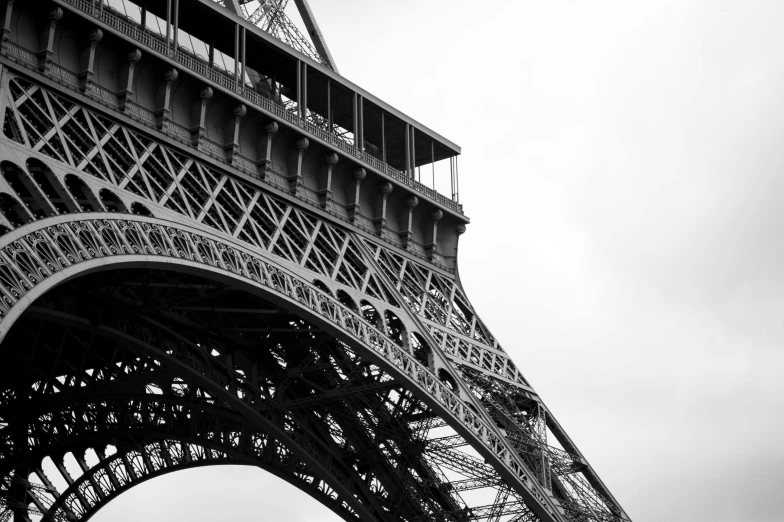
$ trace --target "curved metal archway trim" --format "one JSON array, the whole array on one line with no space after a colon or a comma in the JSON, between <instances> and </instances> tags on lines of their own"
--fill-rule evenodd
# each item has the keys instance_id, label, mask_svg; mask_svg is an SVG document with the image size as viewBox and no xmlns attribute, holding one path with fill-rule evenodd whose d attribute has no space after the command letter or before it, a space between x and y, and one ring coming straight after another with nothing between
<instances>
[{"instance_id":1,"label":"curved metal archway trim","mask_svg":"<svg viewBox=\"0 0 784 522\"><path fill-rule=\"evenodd\" d=\"M51 454L68 450L76 445L106 445L106 441L126 435L131 427L133 436L145 440L144 444L117 447L113 453L104 456L81 475L50 504L44 498L50 490L41 491L34 501L43 515L42 520L66 520L75 514L82 520L87 520L120 494L150 479L184 469L212 465L245 465L257 467L282 479L306 493L346 520L353 520L351 513L341 509L341 502L336 502L322 491L316 491L318 481L308 482L295 479L296 469L302 463L296 458L270 459L278 439L264 432L258 432L243 419L228 412L203 411L206 405L184 400L174 401L185 408L176 420L191 425L201 420L199 412L212 421L216 418L223 419L215 424L223 429L211 431L212 439L206 436L184 435L173 430L163 432L160 426L145 426L143 420L137 419L135 425L112 429L75 433L59 439L54 444L40 449L32 458L38 461ZM160 396L152 395L141 401L153 404L159 403ZM101 397L102 401L113 403L123 398ZM133 462L133 454L143 456L139 461ZM153 458L145 453L155 452L159 458Z\"/></svg>"},{"instance_id":2,"label":"curved metal archway trim","mask_svg":"<svg viewBox=\"0 0 784 522\"><path fill-rule=\"evenodd\" d=\"M77 215L62 215L34 222L0 237L0 340L14 322L33 301L50 289L70 279L89 272L127 267L160 267L201 273L258 294L304 317L352 347L361 350L438 412L488 460L508 483L517 485L518 492L534 510L543 509L542 517L563 520L563 512L539 483L530 478L525 465L496 429L471 408L429 369L416 360L414 355L391 340L338 300L325 293L291 268L284 267L280 261L204 231L154 218L103 213Z\"/></svg>"}]
</instances>

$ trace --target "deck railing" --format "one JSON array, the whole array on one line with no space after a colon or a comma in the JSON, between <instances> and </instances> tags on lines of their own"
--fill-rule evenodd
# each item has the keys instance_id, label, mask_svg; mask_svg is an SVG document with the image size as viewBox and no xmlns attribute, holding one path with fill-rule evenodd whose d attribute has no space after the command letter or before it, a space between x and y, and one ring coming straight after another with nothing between
<instances>
[{"instance_id":1,"label":"deck railing","mask_svg":"<svg viewBox=\"0 0 784 522\"><path fill-rule=\"evenodd\" d=\"M211 66L205 61L182 49L175 49L173 42L166 43L166 38L149 30L106 7L100 8L100 0L64 0L64 2L100 20L104 23L148 48L175 61L187 69L208 79L218 85L243 98L251 104L277 116L315 136L365 164L422 195L462 215L462 205L446 196L408 176L405 172L398 170L368 153L348 143L335 134L318 127L275 101L264 96L238 81L233 74Z\"/></svg>"}]
</instances>

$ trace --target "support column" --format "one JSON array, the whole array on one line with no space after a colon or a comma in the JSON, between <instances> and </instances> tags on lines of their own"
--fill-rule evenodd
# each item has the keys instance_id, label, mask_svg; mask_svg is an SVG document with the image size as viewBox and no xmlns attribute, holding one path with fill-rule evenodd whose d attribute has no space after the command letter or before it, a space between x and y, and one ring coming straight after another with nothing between
<instances>
[{"instance_id":1,"label":"support column","mask_svg":"<svg viewBox=\"0 0 784 522\"><path fill-rule=\"evenodd\" d=\"M264 130L267 136L260 143L261 150L259 155L263 158L256 163L257 168L260 179L265 179L267 172L272 170L272 162L271 155L274 135L279 129L279 124L275 121L271 121L265 124Z\"/></svg>"},{"instance_id":2,"label":"support column","mask_svg":"<svg viewBox=\"0 0 784 522\"><path fill-rule=\"evenodd\" d=\"M234 52L233 56L234 60L234 70L235 86L235 90L237 90L239 86L239 78L240 56L240 28L239 24L235 24L234 45Z\"/></svg>"},{"instance_id":3,"label":"support column","mask_svg":"<svg viewBox=\"0 0 784 522\"><path fill-rule=\"evenodd\" d=\"M331 81L327 79L327 101L328 123L328 130L331 136L333 130L333 117L331 99Z\"/></svg>"},{"instance_id":4,"label":"support column","mask_svg":"<svg viewBox=\"0 0 784 522\"><path fill-rule=\"evenodd\" d=\"M409 138L411 143L410 148L411 153L410 156L411 163L410 164L411 178L414 179L416 178L416 150L415 133L415 129L413 126L409 126L410 132Z\"/></svg>"},{"instance_id":5,"label":"support column","mask_svg":"<svg viewBox=\"0 0 784 522\"><path fill-rule=\"evenodd\" d=\"M224 149L226 156L226 161L231 164L235 163L239 154L240 125L243 117L247 114L247 106L241 103L235 106L232 110L232 114L234 121L231 129L228 129L230 133L229 137L229 141L225 142Z\"/></svg>"},{"instance_id":6,"label":"support column","mask_svg":"<svg viewBox=\"0 0 784 522\"><path fill-rule=\"evenodd\" d=\"M410 178L413 177L410 167L411 165L411 152L410 129L410 125L406 122L405 129L405 135L404 139L405 143L405 175Z\"/></svg>"},{"instance_id":7,"label":"support column","mask_svg":"<svg viewBox=\"0 0 784 522\"><path fill-rule=\"evenodd\" d=\"M457 157L450 158L450 163L452 194L452 200L459 203L459 184L458 161Z\"/></svg>"},{"instance_id":8,"label":"support column","mask_svg":"<svg viewBox=\"0 0 784 522\"><path fill-rule=\"evenodd\" d=\"M288 178L290 193L296 195L299 187L303 185L302 166L304 155L309 145L309 140L303 136L297 139L295 143L296 154L294 161L293 169L290 168Z\"/></svg>"},{"instance_id":9,"label":"support column","mask_svg":"<svg viewBox=\"0 0 784 522\"><path fill-rule=\"evenodd\" d=\"M80 90L83 92L88 92L94 76L95 59L95 55L98 43L103 39L103 33L100 28L93 28L88 34L88 39L89 45L80 54L80 70L77 75L78 77Z\"/></svg>"},{"instance_id":10,"label":"support column","mask_svg":"<svg viewBox=\"0 0 784 522\"><path fill-rule=\"evenodd\" d=\"M156 108L154 111L155 123L157 128L163 130L170 118L171 110L171 94L173 82L177 80L178 76L178 71L174 68L169 68L164 74L164 85L158 89L156 97Z\"/></svg>"},{"instance_id":11,"label":"support column","mask_svg":"<svg viewBox=\"0 0 784 522\"><path fill-rule=\"evenodd\" d=\"M29 521L28 512L26 506L30 499L29 493L26 485L30 470L26 464L13 471L14 477L7 492L9 503L8 509L13 515L14 522L19 521ZM18 413L12 418L8 419L8 424L6 428L10 433L7 437L15 450L18 454L26 454L30 452L27 430L29 420ZM54 457L50 460L55 461Z\"/></svg>"},{"instance_id":12,"label":"support column","mask_svg":"<svg viewBox=\"0 0 784 522\"><path fill-rule=\"evenodd\" d=\"M302 108L302 72L301 61L297 60L296 79L296 91L297 113L298 121L301 121L303 113Z\"/></svg>"},{"instance_id":13,"label":"support column","mask_svg":"<svg viewBox=\"0 0 784 522\"><path fill-rule=\"evenodd\" d=\"M393 189L393 185L389 182L384 182L379 188L381 195L377 209L373 218L373 222L376 235L380 237L382 236L387 227L387 200L389 195Z\"/></svg>"},{"instance_id":14,"label":"support column","mask_svg":"<svg viewBox=\"0 0 784 522\"><path fill-rule=\"evenodd\" d=\"M58 22L63 16L63 10L59 7L53 7L47 14L48 23L39 36L39 51L37 52L38 68L39 72L46 72L52 59L53 53L53 48L56 26Z\"/></svg>"},{"instance_id":15,"label":"support column","mask_svg":"<svg viewBox=\"0 0 784 522\"><path fill-rule=\"evenodd\" d=\"M358 125L356 134L358 137L358 148L360 151L364 151L364 97L357 95L358 100L357 107L358 112L357 121L357 125Z\"/></svg>"},{"instance_id":16,"label":"support column","mask_svg":"<svg viewBox=\"0 0 784 522\"><path fill-rule=\"evenodd\" d=\"M321 168L322 171L319 176L319 189L317 193L319 204L322 209L327 209L333 198L332 183L332 176L333 170L339 159L339 155L333 152L327 154L324 159L325 165Z\"/></svg>"},{"instance_id":17,"label":"support column","mask_svg":"<svg viewBox=\"0 0 784 522\"><path fill-rule=\"evenodd\" d=\"M435 159L434 146L434 142L435 141L431 140L431 152L432 184L432 185L431 189L436 190L435 181Z\"/></svg>"},{"instance_id":18,"label":"support column","mask_svg":"<svg viewBox=\"0 0 784 522\"><path fill-rule=\"evenodd\" d=\"M359 123L358 100L358 94L354 91L352 101L353 124L354 146L358 151L361 147L359 139Z\"/></svg>"},{"instance_id":19,"label":"support column","mask_svg":"<svg viewBox=\"0 0 784 522\"><path fill-rule=\"evenodd\" d=\"M381 114L381 130L382 152L382 159L383 163L387 163L386 149L385 130L385 113L382 109Z\"/></svg>"},{"instance_id":20,"label":"support column","mask_svg":"<svg viewBox=\"0 0 784 522\"><path fill-rule=\"evenodd\" d=\"M199 92L200 104L194 104L194 109L191 121L194 122L190 130L191 140L191 145L195 147L199 147L199 142L204 135L206 128L206 118L207 106L214 93L211 87L205 85Z\"/></svg>"},{"instance_id":21,"label":"support column","mask_svg":"<svg viewBox=\"0 0 784 522\"><path fill-rule=\"evenodd\" d=\"M347 206L347 210L350 222L356 222L356 216L361 215L360 200L360 190L362 182L366 179L367 174L364 168L359 167L352 172L355 182L355 186L352 192L351 197ZM381 206L385 206L385 202L383 202Z\"/></svg>"},{"instance_id":22,"label":"support column","mask_svg":"<svg viewBox=\"0 0 784 522\"><path fill-rule=\"evenodd\" d=\"M4 55L7 51L6 46L6 42L9 41L12 32L11 27L11 23L13 12L13 8L16 0L7 0L5 13L4 22L2 30L2 51Z\"/></svg>"},{"instance_id":23,"label":"support column","mask_svg":"<svg viewBox=\"0 0 784 522\"><path fill-rule=\"evenodd\" d=\"M166 47L166 51L167 55L171 55L171 33L172 11L172 0L167 0L166 11Z\"/></svg>"},{"instance_id":24,"label":"support column","mask_svg":"<svg viewBox=\"0 0 784 522\"><path fill-rule=\"evenodd\" d=\"M118 100L119 108L121 111L125 112L127 104L133 93L133 84L135 67L142 57L142 52L138 48L131 51L127 54L127 63L122 66L120 80L121 89L118 93Z\"/></svg>"},{"instance_id":25,"label":"support column","mask_svg":"<svg viewBox=\"0 0 784 522\"><path fill-rule=\"evenodd\" d=\"M308 115L308 99L307 78L308 70L306 62L300 62L302 68L301 71L301 93L300 91L301 99L301 105L299 102L297 106L301 106L301 116L305 122L307 121Z\"/></svg>"},{"instance_id":26,"label":"support column","mask_svg":"<svg viewBox=\"0 0 784 522\"><path fill-rule=\"evenodd\" d=\"M407 208L405 219L405 230L401 232L399 234L403 249L408 249L413 237L413 216L414 208L418 205L419 201L417 197L412 195L405 199L405 204Z\"/></svg>"},{"instance_id":27,"label":"support column","mask_svg":"<svg viewBox=\"0 0 784 522\"><path fill-rule=\"evenodd\" d=\"M179 46L178 42L179 38L179 0L174 0L173 7L173 55L177 55Z\"/></svg>"},{"instance_id":28,"label":"support column","mask_svg":"<svg viewBox=\"0 0 784 522\"><path fill-rule=\"evenodd\" d=\"M246 62L246 31L245 27L241 27L240 52L240 72L239 83L238 87L241 92L244 88L245 84Z\"/></svg>"},{"instance_id":29,"label":"support column","mask_svg":"<svg viewBox=\"0 0 784 522\"><path fill-rule=\"evenodd\" d=\"M428 232L430 235L429 239L425 245L425 252L428 260L432 262L438 252L437 247L437 241L438 225L443 216L443 211L440 209L434 209L430 214L432 221L432 225Z\"/></svg>"}]
</instances>

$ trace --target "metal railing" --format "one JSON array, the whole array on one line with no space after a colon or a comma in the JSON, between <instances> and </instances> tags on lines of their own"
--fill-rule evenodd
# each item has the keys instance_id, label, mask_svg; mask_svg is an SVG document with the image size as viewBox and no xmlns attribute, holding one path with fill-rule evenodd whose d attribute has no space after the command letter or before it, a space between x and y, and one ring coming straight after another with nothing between
<instances>
[{"instance_id":1,"label":"metal railing","mask_svg":"<svg viewBox=\"0 0 784 522\"><path fill-rule=\"evenodd\" d=\"M406 175L403 171L398 170L368 153L348 144L335 134L320 128L274 101L249 88L232 74L211 66L204 60L191 55L189 51L175 48L173 42L166 42L165 38L114 12L107 8L100 9L100 0L62 0L65 2L90 15L152 50L166 56L193 72L205 77L211 81L243 98L252 104L263 109L312 134L318 138L338 148L348 155L361 161L367 165L424 196L462 215L462 205L446 196Z\"/></svg>"}]
</instances>

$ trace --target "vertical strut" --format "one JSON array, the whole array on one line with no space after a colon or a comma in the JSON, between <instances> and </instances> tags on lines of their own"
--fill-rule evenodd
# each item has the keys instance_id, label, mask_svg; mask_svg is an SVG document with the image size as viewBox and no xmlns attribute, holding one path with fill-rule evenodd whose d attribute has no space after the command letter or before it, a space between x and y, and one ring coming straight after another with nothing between
<instances>
[{"instance_id":1,"label":"vertical strut","mask_svg":"<svg viewBox=\"0 0 784 522\"><path fill-rule=\"evenodd\" d=\"M338 72L335 62L329 50L325 39L318 25L307 0L294 0L306 28L313 42L313 43L321 58L333 71Z\"/></svg>"}]
</instances>

